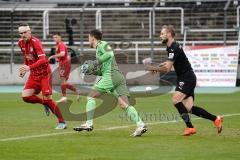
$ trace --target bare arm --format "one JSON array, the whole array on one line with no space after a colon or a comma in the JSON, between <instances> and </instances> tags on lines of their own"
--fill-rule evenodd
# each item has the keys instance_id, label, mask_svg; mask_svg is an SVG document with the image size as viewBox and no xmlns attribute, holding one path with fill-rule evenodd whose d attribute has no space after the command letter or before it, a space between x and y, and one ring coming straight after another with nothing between
<instances>
[{"instance_id":1,"label":"bare arm","mask_svg":"<svg viewBox=\"0 0 240 160\"><path fill-rule=\"evenodd\" d=\"M173 67L173 62L168 60L164 62L157 66L158 65L153 66L155 65L146 65L145 69L148 71L150 71L154 73L154 72L165 73L169 73L167 72L171 71L172 65Z\"/></svg>"},{"instance_id":2,"label":"bare arm","mask_svg":"<svg viewBox=\"0 0 240 160\"><path fill-rule=\"evenodd\" d=\"M65 55L65 51L62 51L58 54L53 55L48 58L49 60L53 58L58 58L66 56Z\"/></svg>"}]
</instances>

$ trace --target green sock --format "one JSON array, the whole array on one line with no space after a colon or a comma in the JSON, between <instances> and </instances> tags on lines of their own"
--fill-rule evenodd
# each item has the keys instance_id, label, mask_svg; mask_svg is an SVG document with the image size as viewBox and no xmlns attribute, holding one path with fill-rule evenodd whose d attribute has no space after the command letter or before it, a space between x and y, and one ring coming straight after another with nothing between
<instances>
[{"instance_id":1,"label":"green sock","mask_svg":"<svg viewBox=\"0 0 240 160\"><path fill-rule=\"evenodd\" d=\"M88 97L87 100L88 100L86 105L87 119L86 123L89 125L93 125L94 109L95 111L96 106L96 102L94 98L90 97Z\"/></svg>"},{"instance_id":2,"label":"green sock","mask_svg":"<svg viewBox=\"0 0 240 160\"><path fill-rule=\"evenodd\" d=\"M127 114L130 119L131 120L136 123L138 127L143 127L145 125L139 116L136 110L133 106L128 106L126 109Z\"/></svg>"}]
</instances>

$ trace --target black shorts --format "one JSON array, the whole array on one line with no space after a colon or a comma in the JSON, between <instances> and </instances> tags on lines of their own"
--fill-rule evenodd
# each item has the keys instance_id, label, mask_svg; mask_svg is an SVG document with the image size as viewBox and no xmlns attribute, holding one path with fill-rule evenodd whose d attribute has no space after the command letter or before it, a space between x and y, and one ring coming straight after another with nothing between
<instances>
[{"instance_id":1,"label":"black shorts","mask_svg":"<svg viewBox=\"0 0 240 160\"><path fill-rule=\"evenodd\" d=\"M196 76L194 72L193 71L189 71L187 72L182 75L178 77L177 78L177 82L176 86L175 91L178 91L187 95L186 96L185 98L191 97L192 96L194 100L194 92L196 85Z\"/></svg>"}]
</instances>

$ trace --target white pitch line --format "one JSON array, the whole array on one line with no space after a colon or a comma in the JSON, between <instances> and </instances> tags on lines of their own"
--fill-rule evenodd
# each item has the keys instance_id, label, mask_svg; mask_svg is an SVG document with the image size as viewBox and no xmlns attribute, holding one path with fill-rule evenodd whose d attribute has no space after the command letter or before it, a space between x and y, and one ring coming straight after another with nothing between
<instances>
[{"instance_id":1,"label":"white pitch line","mask_svg":"<svg viewBox=\"0 0 240 160\"><path fill-rule=\"evenodd\" d=\"M54 133L44 134L34 135L18 137L6 138L0 139L0 142L13 141L20 140L24 140L34 138L46 137L59 135L72 134L77 132L74 131L71 131L67 132ZM135 123L134 125L118 126L106 128L99 129L95 129L95 131L106 131L120 129L130 128L131 127L136 126ZM167 124L168 123L177 123L181 121L177 121L175 120L173 121L168 121L158 122L146 123L148 125ZM236 113L232 114L227 114L221 116L225 117L240 116L240 113ZM201 118L192 118L192 120L199 120L203 118Z\"/></svg>"},{"instance_id":2,"label":"white pitch line","mask_svg":"<svg viewBox=\"0 0 240 160\"><path fill-rule=\"evenodd\" d=\"M67 132L55 133L44 134L34 135L28 136L16 137L10 138L0 139L1 142L7 141L22 140L26 139L35 138L45 137L59 135L72 133L74 132L69 132L71 131Z\"/></svg>"}]
</instances>

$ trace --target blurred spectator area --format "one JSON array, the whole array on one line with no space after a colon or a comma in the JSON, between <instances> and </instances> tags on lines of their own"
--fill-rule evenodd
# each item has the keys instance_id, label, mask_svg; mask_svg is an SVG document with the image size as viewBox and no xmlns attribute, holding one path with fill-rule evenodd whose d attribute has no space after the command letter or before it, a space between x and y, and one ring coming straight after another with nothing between
<instances>
[{"instance_id":1,"label":"blurred spectator area","mask_svg":"<svg viewBox=\"0 0 240 160\"><path fill-rule=\"evenodd\" d=\"M112 3L98 3L97 0L94 4L90 2L85 5L84 0L63 2L58 0L47 3L43 0L40 5L36 0L23 1L15 0L11 1L0 1L0 63L10 63L11 43L11 12L6 10L6 8L15 8L13 14L13 39L15 43L14 50L14 63L22 63L22 58L16 44L19 38L17 30L18 25L23 22L27 23L31 26L33 34L43 41L46 52L49 53L54 44L51 38L51 32L59 32L63 35L63 39L67 44L68 40L68 33L66 33L66 26L65 22L66 18L70 19L74 19L76 23L71 26L73 31L73 38L75 42L74 47L81 51L80 44L81 39L85 42L83 46L89 49L87 42L88 34L90 30L96 28L96 15L97 8L134 8L153 7L155 3L152 1L126 1L129 3L121 3L118 1L112 1ZM153 39L151 39L150 33L149 11L140 10L128 11L120 11L114 10L101 11L101 28L104 35L103 39L115 44L117 57L120 63L136 63L135 48L146 48L146 50L139 50L138 54L139 64L143 58L149 56L151 45L151 40L155 42L159 42L159 32L163 24L171 24L175 26L176 34L176 40L183 41L183 34L181 34L181 14L180 10L155 10L155 25L153 35ZM216 1L203 1L197 4L195 0L185 2L177 1L162 1L165 3L157 3L155 7L180 7L184 9L184 26L194 29L207 29L224 28L224 8L227 2L222 0ZM223 41L224 37L224 33L220 32L212 33L188 33L187 41L203 41L207 40L214 41ZM49 11L49 34L43 40L43 12L48 9L77 8L92 8L93 10L86 10L82 12L74 10L62 11ZM232 28L236 27L237 4L231 2L226 12L227 28ZM154 50L152 52L156 61L162 61L166 57L163 50ZM228 32L225 39L230 41L237 40L237 32ZM122 46L116 45L123 42L128 44L127 49ZM94 55L94 50L83 51L85 53ZM154 43L154 49L162 46L158 43ZM150 42L145 44L139 43L137 47L135 42L143 42ZM129 47L133 49L128 50Z\"/></svg>"}]
</instances>

